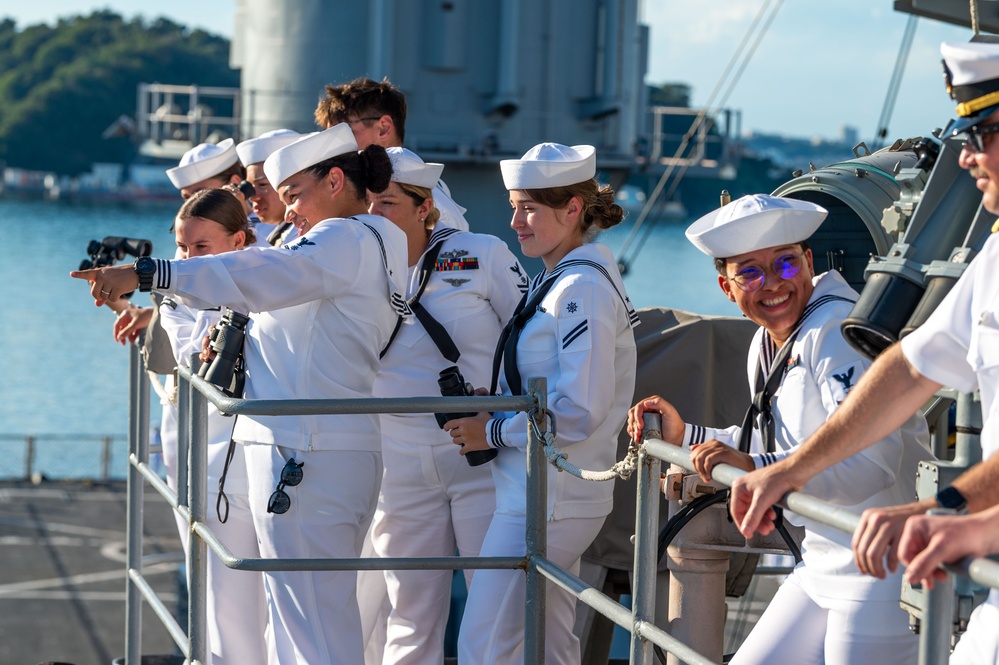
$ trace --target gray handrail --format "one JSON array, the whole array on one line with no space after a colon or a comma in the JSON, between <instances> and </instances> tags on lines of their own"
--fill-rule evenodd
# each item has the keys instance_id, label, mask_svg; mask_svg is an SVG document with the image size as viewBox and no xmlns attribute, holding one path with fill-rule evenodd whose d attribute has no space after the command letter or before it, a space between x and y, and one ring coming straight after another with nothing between
<instances>
[{"instance_id":1,"label":"gray handrail","mask_svg":"<svg viewBox=\"0 0 999 665\"><path fill-rule=\"evenodd\" d=\"M999 563L990 559L968 557L954 564L941 566L952 575L926 591L920 632L919 665L934 665L946 662L950 651L951 625L953 618L954 574L963 575L982 585L999 589ZM810 520L829 526L851 535L859 525L860 516L838 505L821 500L799 491L793 491L786 494L779 504ZM688 451L655 438L646 437L643 448L646 452L662 460L696 473ZM728 486L747 472L730 465L720 464L712 468L712 479ZM647 430L661 427L658 414L645 414Z\"/></svg>"}]
</instances>

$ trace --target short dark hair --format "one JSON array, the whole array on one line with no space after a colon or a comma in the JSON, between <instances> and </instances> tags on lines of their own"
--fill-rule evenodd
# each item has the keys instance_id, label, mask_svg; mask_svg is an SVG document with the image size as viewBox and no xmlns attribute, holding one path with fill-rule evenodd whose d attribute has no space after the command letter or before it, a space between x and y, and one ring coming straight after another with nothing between
<instances>
[{"instance_id":1,"label":"short dark hair","mask_svg":"<svg viewBox=\"0 0 999 665\"><path fill-rule=\"evenodd\" d=\"M232 175L238 175L242 181L246 179L246 169L238 158L232 165L213 177L221 179L224 185L225 184L229 183Z\"/></svg>"},{"instance_id":2,"label":"short dark hair","mask_svg":"<svg viewBox=\"0 0 999 665\"><path fill-rule=\"evenodd\" d=\"M356 198L363 200L368 190L377 193L383 192L389 185L393 171L391 162L384 147L373 144L358 152L351 151L322 161L304 169L316 179L323 178L334 168L340 168L346 179L352 186Z\"/></svg>"},{"instance_id":3,"label":"short dark hair","mask_svg":"<svg viewBox=\"0 0 999 665\"><path fill-rule=\"evenodd\" d=\"M714 258L714 264L716 269L720 275L727 277L726 265L729 258ZM797 243L801 248L803 253L807 252L810 248L807 240Z\"/></svg>"},{"instance_id":4,"label":"short dark hair","mask_svg":"<svg viewBox=\"0 0 999 665\"><path fill-rule=\"evenodd\" d=\"M386 78L379 82L362 77L343 84L325 86L325 97L320 99L314 114L317 125L326 129L352 118L359 118L388 115L392 120L400 140L404 140L407 106L405 95Z\"/></svg>"}]
</instances>

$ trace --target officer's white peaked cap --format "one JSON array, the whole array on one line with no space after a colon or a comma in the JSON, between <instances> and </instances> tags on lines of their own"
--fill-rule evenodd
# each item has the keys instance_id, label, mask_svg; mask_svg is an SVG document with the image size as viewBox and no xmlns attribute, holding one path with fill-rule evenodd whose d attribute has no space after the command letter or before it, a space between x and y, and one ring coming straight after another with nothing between
<instances>
[{"instance_id":1,"label":"officer's white peaked cap","mask_svg":"<svg viewBox=\"0 0 999 665\"><path fill-rule=\"evenodd\" d=\"M348 123L341 123L325 130L305 135L300 139L273 152L264 162L264 172L272 187L278 187L288 178L309 167L331 158L350 152L357 152L358 147Z\"/></svg>"},{"instance_id":2,"label":"officer's white peaked cap","mask_svg":"<svg viewBox=\"0 0 999 665\"><path fill-rule=\"evenodd\" d=\"M505 186L509 190L542 189L572 185L592 179L596 172L595 150L593 146L585 145L567 146L554 143L543 143L532 147L520 160L500 160L500 166Z\"/></svg>"},{"instance_id":3,"label":"officer's white peaked cap","mask_svg":"<svg viewBox=\"0 0 999 665\"><path fill-rule=\"evenodd\" d=\"M237 162L238 158L233 139L229 138L216 144L202 143L187 151L182 157L177 167L167 169L166 173L171 182L178 190L218 175Z\"/></svg>"},{"instance_id":4,"label":"officer's white peaked cap","mask_svg":"<svg viewBox=\"0 0 999 665\"><path fill-rule=\"evenodd\" d=\"M715 258L728 258L765 248L791 245L808 239L819 227L827 215L827 210L810 202L761 194L744 196L698 219L685 232L687 238L702 252Z\"/></svg>"},{"instance_id":5,"label":"officer's white peaked cap","mask_svg":"<svg viewBox=\"0 0 999 665\"><path fill-rule=\"evenodd\" d=\"M241 163L245 166L264 162L269 155L275 151L300 139L302 135L297 132L287 129L277 129L262 134L258 137L241 142L235 148Z\"/></svg>"},{"instance_id":6,"label":"officer's white peaked cap","mask_svg":"<svg viewBox=\"0 0 999 665\"><path fill-rule=\"evenodd\" d=\"M407 149L400 147L388 147L386 151L392 164L393 172L391 180L400 183L407 184L431 190L436 186L440 178L444 165L439 163L425 163L418 155Z\"/></svg>"},{"instance_id":7,"label":"officer's white peaked cap","mask_svg":"<svg viewBox=\"0 0 999 665\"><path fill-rule=\"evenodd\" d=\"M948 128L948 137L960 133L990 117L995 111L999 110L999 43L983 41L963 43L942 43L940 48L943 59L948 94L958 103L956 110L958 117Z\"/></svg>"}]
</instances>

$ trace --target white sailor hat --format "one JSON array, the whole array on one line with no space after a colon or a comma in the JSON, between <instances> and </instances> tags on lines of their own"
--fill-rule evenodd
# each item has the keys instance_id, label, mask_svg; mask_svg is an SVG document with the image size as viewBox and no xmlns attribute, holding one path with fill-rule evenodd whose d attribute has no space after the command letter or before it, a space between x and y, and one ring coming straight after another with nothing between
<instances>
[{"instance_id":1,"label":"white sailor hat","mask_svg":"<svg viewBox=\"0 0 999 665\"><path fill-rule=\"evenodd\" d=\"M340 123L325 130L305 135L296 141L280 148L267 157L264 163L264 172L271 185L276 188L287 179L306 168L333 157L350 152L357 152L358 147L348 123Z\"/></svg>"},{"instance_id":2,"label":"white sailor hat","mask_svg":"<svg viewBox=\"0 0 999 665\"><path fill-rule=\"evenodd\" d=\"M500 166L505 186L509 190L542 189L571 185L592 179L596 172L595 150L593 146L585 145L567 146L554 143L543 143L532 147L520 160L500 160Z\"/></svg>"},{"instance_id":3,"label":"white sailor hat","mask_svg":"<svg viewBox=\"0 0 999 665\"><path fill-rule=\"evenodd\" d=\"M166 170L167 175L172 183L178 190L218 175L237 162L238 158L233 139L229 138L216 144L202 143L187 151L182 157L178 166Z\"/></svg>"},{"instance_id":4,"label":"white sailor hat","mask_svg":"<svg viewBox=\"0 0 999 665\"><path fill-rule=\"evenodd\" d=\"M810 202L761 194L744 196L700 218L686 230L685 235L700 251L715 258L727 258L770 247L776 247L798 243L808 239L821 224L828 213L825 209Z\"/></svg>"},{"instance_id":5,"label":"white sailor hat","mask_svg":"<svg viewBox=\"0 0 999 665\"><path fill-rule=\"evenodd\" d=\"M941 51L948 94L958 103L956 110L958 117L948 127L947 136L953 136L965 131L986 119L999 109L999 44L984 41L964 43L941 43Z\"/></svg>"},{"instance_id":6,"label":"white sailor hat","mask_svg":"<svg viewBox=\"0 0 999 665\"><path fill-rule=\"evenodd\" d=\"M393 172L391 180L400 183L408 184L432 190L437 184L445 165L438 163L425 163L418 155L407 149L400 147L388 147L386 151L392 164Z\"/></svg>"},{"instance_id":7,"label":"white sailor hat","mask_svg":"<svg viewBox=\"0 0 999 665\"><path fill-rule=\"evenodd\" d=\"M241 162L244 166L264 162L269 155L278 149L296 141L302 137L300 133L287 129L277 129L262 134L258 137L241 142L236 146L236 151Z\"/></svg>"}]
</instances>

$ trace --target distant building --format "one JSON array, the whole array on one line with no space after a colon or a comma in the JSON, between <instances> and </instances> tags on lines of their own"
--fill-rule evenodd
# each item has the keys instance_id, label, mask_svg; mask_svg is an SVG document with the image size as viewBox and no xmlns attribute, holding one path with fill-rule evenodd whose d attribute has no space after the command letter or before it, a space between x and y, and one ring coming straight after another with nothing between
<instances>
[{"instance_id":1,"label":"distant building","mask_svg":"<svg viewBox=\"0 0 999 665\"><path fill-rule=\"evenodd\" d=\"M855 145L859 143L859 132L857 128L849 125L842 125L839 131L839 135L838 139L840 143Z\"/></svg>"}]
</instances>

